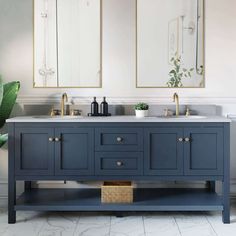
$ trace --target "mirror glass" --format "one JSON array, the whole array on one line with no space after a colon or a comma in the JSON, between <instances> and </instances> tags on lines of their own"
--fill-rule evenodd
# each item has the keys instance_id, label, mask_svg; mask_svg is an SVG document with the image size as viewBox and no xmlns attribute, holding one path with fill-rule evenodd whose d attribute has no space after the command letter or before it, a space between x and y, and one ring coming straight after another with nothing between
<instances>
[{"instance_id":1,"label":"mirror glass","mask_svg":"<svg viewBox=\"0 0 236 236\"><path fill-rule=\"evenodd\" d=\"M137 48L137 87L177 87L188 88L195 87L200 88L205 86L204 73L205 70L204 65L204 0L137 0Z\"/></svg>"},{"instance_id":2,"label":"mirror glass","mask_svg":"<svg viewBox=\"0 0 236 236\"><path fill-rule=\"evenodd\" d=\"M101 52L101 0L35 0L34 3L34 87L101 87Z\"/></svg>"}]
</instances>

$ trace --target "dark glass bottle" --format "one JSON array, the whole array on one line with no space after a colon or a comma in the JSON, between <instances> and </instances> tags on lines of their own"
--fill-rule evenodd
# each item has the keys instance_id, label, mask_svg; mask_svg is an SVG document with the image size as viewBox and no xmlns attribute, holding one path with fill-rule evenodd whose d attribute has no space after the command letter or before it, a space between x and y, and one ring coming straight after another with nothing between
<instances>
[{"instance_id":1,"label":"dark glass bottle","mask_svg":"<svg viewBox=\"0 0 236 236\"><path fill-rule=\"evenodd\" d=\"M91 114L94 115L98 115L98 104L96 100L96 97L94 97L94 100L91 104Z\"/></svg>"},{"instance_id":2,"label":"dark glass bottle","mask_svg":"<svg viewBox=\"0 0 236 236\"><path fill-rule=\"evenodd\" d=\"M107 115L108 113L108 103L106 101L106 97L103 97L103 101L100 105L100 111L102 115Z\"/></svg>"}]
</instances>

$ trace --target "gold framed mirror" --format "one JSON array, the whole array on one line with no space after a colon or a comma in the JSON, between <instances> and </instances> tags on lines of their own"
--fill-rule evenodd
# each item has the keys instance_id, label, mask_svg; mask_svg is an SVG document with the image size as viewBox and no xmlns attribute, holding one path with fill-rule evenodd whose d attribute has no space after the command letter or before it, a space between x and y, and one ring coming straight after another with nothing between
<instances>
[{"instance_id":1,"label":"gold framed mirror","mask_svg":"<svg viewBox=\"0 0 236 236\"><path fill-rule=\"evenodd\" d=\"M33 6L34 18L34 75L33 88L102 88L102 0L34 0Z\"/></svg>"},{"instance_id":2,"label":"gold framed mirror","mask_svg":"<svg viewBox=\"0 0 236 236\"><path fill-rule=\"evenodd\" d=\"M205 24L205 0L136 0L136 88L204 88L205 86Z\"/></svg>"}]
</instances>

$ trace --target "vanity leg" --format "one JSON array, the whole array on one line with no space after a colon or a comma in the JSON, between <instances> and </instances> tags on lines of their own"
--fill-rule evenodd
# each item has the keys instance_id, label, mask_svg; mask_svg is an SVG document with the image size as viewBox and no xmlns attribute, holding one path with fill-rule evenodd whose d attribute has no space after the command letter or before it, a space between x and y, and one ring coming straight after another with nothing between
<instances>
[{"instance_id":1,"label":"vanity leg","mask_svg":"<svg viewBox=\"0 0 236 236\"><path fill-rule=\"evenodd\" d=\"M9 178L8 189L8 223L10 224L14 224L16 221L16 210L15 212L14 208L16 201L16 182L14 180L10 180Z\"/></svg>"},{"instance_id":2,"label":"vanity leg","mask_svg":"<svg viewBox=\"0 0 236 236\"><path fill-rule=\"evenodd\" d=\"M115 216L118 218L123 218L124 216L124 212L121 212L117 211L116 213L115 211Z\"/></svg>"},{"instance_id":3,"label":"vanity leg","mask_svg":"<svg viewBox=\"0 0 236 236\"><path fill-rule=\"evenodd\" d=\"M224 141L224 178L222 182L222 196L223 210L222 215L223 221L225 224L229 224L230 222L230 137L230 133L229 124L225 124Z\"/></svg>"},{"instance_id":4,"label":"vanity leg","mask_svg":"<svg viewBox=\"0 0 236 236\"><path fill-rule=\"evenodd\" d=\"M208 187L211 192L215 192L216 186L216 182L214 181L208 181Z\"/></svg>"},{"instance_id":5,"label":"vanity leg","mask_svg":"<svg viewBox=\"0 0 236 236\"><path fill-rule=\"evenodd\" d=\"M230 190L230 186L229 181L226 180L222 182L222 192L223 196L222 194L223 202L223 211L222 213L223 223L228 224L230 223L230 196L229 198Z\"/></svg>"},{"instance_id":6,"label":"vanity leg","mask_svg":"<svg viewBox=\"0 0 236 236\"><path fill-rule=\"evenodd\" d=\"M14 139L14 125L10 123L8 128L9 134L8 147L11 147L9 148L8 149L8 223L10 224L14 224L16 221L16 212L14 208L16 203L16 190L15 171L15 159L14 144L15 146Z\"/></svg>"},{"instance_id":7,"label":"vanity leg","mask_svg":"<svg viewBox=\"0 0 236 236\"><path fill-rule=\"evenodd\" d=\"M31 181L26 181L24 182L25 190L26 191L31 189Z\"/></svg>"}]
</instances>

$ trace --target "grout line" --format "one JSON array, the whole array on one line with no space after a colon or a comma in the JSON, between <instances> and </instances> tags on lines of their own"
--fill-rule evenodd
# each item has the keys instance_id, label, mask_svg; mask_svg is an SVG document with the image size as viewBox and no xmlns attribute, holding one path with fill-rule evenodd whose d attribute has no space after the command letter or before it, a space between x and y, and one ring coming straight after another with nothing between
<instances>
[{"instance_id":1,"label":"grout line","mask_svg":"<svg viewBox=\"0 0 236 236\"><path fill-rule=\"evenodd\" d=\"M146 230L145 225L144 216L142 214L143 227L144 231L144 235L146 236Z\"/></svg>"},{"instance_id":2,"label":"grout line","mask_svg":"<svg viewBox=\"0 0 236 236\"><path fill-rule=\"evenodd\" d=\"M218 236L218 235L213 226L209 220L207 216L205 216L206 219L212 229L216 236Z\"/></svg>"},{"instance_id":3,"label":"grout line","mask_svg":"<svg viewBox=\"0 0 236 236\"><path fill-rule=\"evenodd\" d=\"M37 234L39 236L41 233L43 229L46 224L46 221L45 221L40 228Z\"/></svg>"},{"instance_id":4,"label":"grout line","mask_svg":"<svg viewBox=\"0 0 236 236\"><path fill-rule=\"evenodd\" d=\"M182 234L179 226L175 217L174 215L173 217L176 224L180 235L182 236Z\"/></svg>"},{"instance_id":5,"label":"grout line","mask_svg":"<svg viewBox=\"0 0 236 236\"><path fill-rule=\"evenodd\" d=\"M109 236L111 235L111 224L112 216L110 214L110 219L109 232Z\"/></svg>"},{"instance_id":6,"label":"grout line","mask_svg":"<svg viewBox=\"0 0 236 236\"><path fill-rule=\"evenodd\" d=\"M79 222L81 217L81 213L79 213L78 220L77 220L75 229L73 233L73 236L75 236L75 232L76 233L79 226Z\"/></svg>"}]
</instances>

